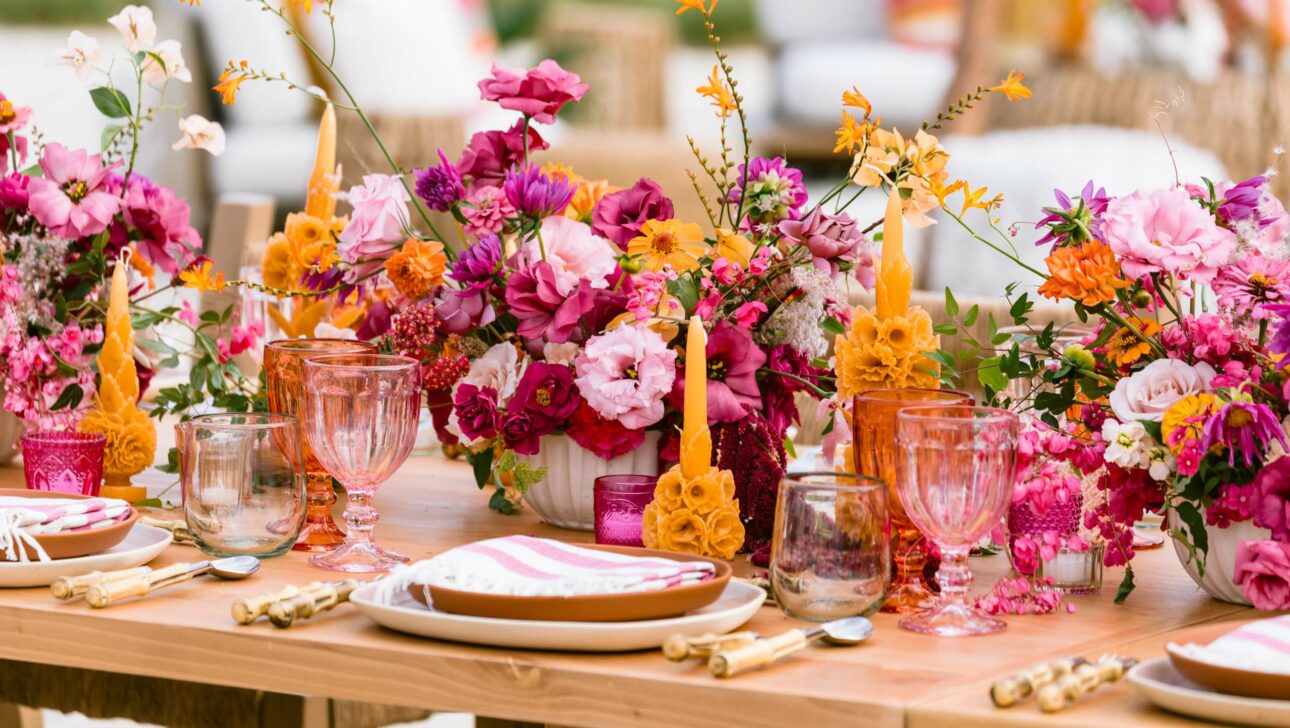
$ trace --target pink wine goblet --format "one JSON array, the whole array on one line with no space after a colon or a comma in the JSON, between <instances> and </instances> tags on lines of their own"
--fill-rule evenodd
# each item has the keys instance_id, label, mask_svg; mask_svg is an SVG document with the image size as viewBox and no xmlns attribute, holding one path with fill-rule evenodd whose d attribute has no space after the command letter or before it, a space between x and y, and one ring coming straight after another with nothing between
<instances>
[{"instance_id":1,"label":"pink wine goblet","mask_svg":"<svg viewBox=\"0 0 1290 728\"><path fill-rule=\"evenodd\" d=\"M971 547L1000 522L1010 502L1015 476L1016 444L1020 427L1016 414L1000 409L961 405L911 406L897 413L897 441L901 454L898 464L899 497L910 520L939 547L942 559L937 578L942 591L929 610L901 618L899 626L911 631L942 636L961 636L987 634L1006 629L1006 623L970 606L965 599L972 577L967 558Z\"/></svg>"},{"instance_id":2,"label":"pink wine goblet","mask_svg":"<svg viewBox=\"0 0 1290 728\"><path fill-rule=\"evenodd\" d=\"M346 541L333 551L313 555L308 561L315 566L336 571L357 572L379 572L408 561L408 557L379 547L371 537L379 515L372 503L373 493L405 462L415 445L421 397L420 363L409 357L368 353L322 355L304 360L305 420L308 440L317 459L329 473L344 485L348 498L343 517L348 527Z\"/></svg>"}]
</instances>

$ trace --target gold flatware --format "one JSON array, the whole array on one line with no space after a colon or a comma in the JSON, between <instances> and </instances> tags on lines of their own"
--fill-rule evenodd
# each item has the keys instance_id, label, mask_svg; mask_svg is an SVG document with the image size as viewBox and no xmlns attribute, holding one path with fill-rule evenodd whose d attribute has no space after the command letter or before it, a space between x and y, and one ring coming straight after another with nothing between
<instances>
[{"instance_id":1,"label":"gold flatware","mask_svg":"<svg viewBox=\"0 0 1290 728\"><path fill-rule=\"evenodd\" d=\"M251 556L237 556L217 560L192 563L179 563L133 577L93 584L85 594L86 602L93 608L103 608L127 598L145 596L160 589L190 580L198 576L209 573L226 580L238 580L254 574L259 568L259 560Z\"/></svg>"},{"instance_id":2,"label":"gold flatware","mask_svg":"<svg viewBox=\"0 0 1290 728\"><path fill-rule=\"evenodd\" d=\"M268 606L267 613L271 622L278 628L288 628L298 620L306 620L321 612L330 610L343 603L349 601L350 596L361 584L355 580L324 583L318 589L308 590L287 599L273 602Z\"/></svg>"},{"instance_id":3,"label":"gold flatware","mask_svg":"<svg viewBox=\"0 0 1290 728\"><path fill-rule=\"evenodd\" d=\"M756 632L745 631L721 635L711 633L689 636L680 633L669 637L660 646L664 655L669 661L680 662L689 659L709 659L719 651L738 648L751 644L757 640L759 636Z\"/></svg>"},{"instance_id":4,"label":"gold flatware","mask_svg":"<svg viewBox=\"0 0 1290 728\"><path fill-rule=\"evenodd\" d=\"M1076 666L1070 673L1039 689L1036 695L1036 702L1041 711L1051 713L1063 710L1084 695L1095 690L1101 685L1115 682L1125 675L1131 667L1137 663L1136 659L1119 657L1112 655L1103 657L1095 663L1086 663Z\"/></svg>"},{"instance_id":5,"label":"gold flatware","mask_svg":"<svg viewBox=\"0 0 1290 728\"><path fill-rule=\"evenodd\" d=\"M772 637L757 640L745 646L729 650L720 650L709 659L709 667L714 676L723 678L730 677L747 670L768 665L792 653L804 648L816 639L822 638L831 644L840 645L854 645L864 641L872 634L873 624L865 617L849 617L828 622L807 630L793 629Z\"/></svg>"},{"instance_id":6,"label":"gold flatware","mask_svg":"<svg viewBox=\"0 0 1290 728\"><path fill-rule=\"evenodd\" d=\"M146 566L132 568L107 572L97 571L74 577L61 577L51 584L51 592L56 599L67 601L77 597L84 596L93 585L138 577L150 573L152 569Z\"/></svg>"},{"instance_id":7,"label":"gold flatware","mask_svg":"<svg viewBox=\"0 0 1290 728\"><path fill-rule=\"evenodd\" d=\"M1088 662L1083 657L1059 659L1033 665L1008 677L995 682L990 688L990 697L996 707L1004 708L1009 707L1032 695L1041 688L1071 673L1075 668Z\"/></svg>"},{"instance_id":8,"label":"gold flatware","mask_svg":"<svg viewBox=\"0 0 1290 728\"><path fill-rule=\"evenodd\" d=\"M145 516L140 519L141 524L163 529L171 533L173 538L174 543L187 544L191 545L194 544L194 537L192 532L186 525L185 521L163 519L159 519Z\"/></svg>"}]
</instances>

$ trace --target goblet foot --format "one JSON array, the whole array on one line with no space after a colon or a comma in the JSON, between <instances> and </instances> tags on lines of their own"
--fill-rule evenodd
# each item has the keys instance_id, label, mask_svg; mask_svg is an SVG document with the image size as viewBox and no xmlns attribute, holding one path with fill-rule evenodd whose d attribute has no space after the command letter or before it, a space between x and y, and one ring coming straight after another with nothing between
<instances>
[{"instance_id":1,"label":"goblet foot","mask_svg":"<svg viewBox=\"0 0 1290 728\"><path fill-rule=\"evenodd\" d=\"M370 542L351 542L325 553L319 553L309 558L309 564L324 569L354 573L366 573L384 571L409 561L407 556L384 549Z\"/></svg>"},{"instance_id":2,"label":"goblet foot","mask_svg":"<svg viewBox=\"0 0 1290 728\"><path fill-rule=\"evenodd\" d=\"M918 633L949 637L991 634L1005 629L1007 625L1004 621L993 617L979 610L961 603L949 603L938 605L927 611L902 618L898 623L901 628Z\"/></svg>"},{"instance_id":3,"label":"goblet foot","mask_svg":"<svg viewBox=\"0 0 1290 728\"><path fill-rule=\"evenodd\" d=\"M901 583L893 583L888 590L888 594L881 607L881 612L904 614L916 614L925 611L934 604L937 596L922 579L915 578Z\"/></svg>"},{"instance_id":4,"label":"goblet foot","mask_svg":"<svg viewBox=\"0 0 1290 728\"><path fill-rule=\"evenodd\" d=\"M322 513L317 518L311 513L307 518L295 543L291 550L319 553L331 551L344 542L346 535L335 522L329 513Z\"/></svg>"}]
</instances>

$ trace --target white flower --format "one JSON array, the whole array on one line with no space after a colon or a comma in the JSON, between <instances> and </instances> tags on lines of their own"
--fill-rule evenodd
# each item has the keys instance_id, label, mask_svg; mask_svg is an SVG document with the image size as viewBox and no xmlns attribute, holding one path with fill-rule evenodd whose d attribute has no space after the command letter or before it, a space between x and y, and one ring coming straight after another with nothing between
<instances>
[{"instance_id":1,"label":"white flower","mask_svg":"<svg viewBox=\"0 0 1290 728\"><path fill-rule=\"evenodd\" d=\"M101 58L101 50L97 40L79 31L72 31L68 38L67 47L56 52L57 61L73 68L81 79L87 78L94 68L94 64Z\"/></svg>"},{"instance_id":2,"label":"white flower","mask_svg":"<svg viewBox=\"0 0 1290 728\"><path fill-rule=\"evenodd\" d=\"M577 343L567 342L558 344L549 342L545 344L543 351L543 359L548 363L558 365L567 365L573 363L581 351L581 347Z\"/></svg>"},{"instance_id":3,"label":"white flower","mask_svg":"<svg viewBox=\"0 0 1290 728\"><path fill-rule=\"evenodd\" d=\"M327 322L320 322L316 327L314 335L320 338L357 340L356 332L350 328L337 327Z\"/></svg>"},{"instance_id":4,"label":"white flower","mask_svg":"<svg viewBox=\"0 0 1290 728\"><path fill-rule=\"evenodd\" d=\"M150 48L156 39L157 28L150 8L131 5L127 5L118 14L109 18L107 22L116 28L122 35L126 46L132 54Z\"/></svg>"},{"instance_id":5,"label":"white flower","mask_svg":"<svg viewBox=\"0 0 1290 728\"><path fill-rule=\"evenodd\" d=\"M1150 449L1148 456L1149 463L1148 472L1152 479L1163 482L1172 476L1176 468L1176 463L1174 457L1168 448L1157 446Z\"/></svg>"},{"instance_id":6,"label":"white flower","mask_svg":"<svg viewBox=\"0 0 1290 728\"><path fill-rule=\"evenodd\" d=\"M172 78L186 83L192 80L191 70L186 66L181 53L181 44L174 40L167 40L158 44L148 55L143 64L143 78L145 82L158 88Z\"/></svg>"},{"instance_id":7,"label":"white flower","mask_svg":"<svg viewBox=\"0 0 1290 728\"><path fill-rule=\"evenodd\" d=\"M514 393L519 381L527 367L529 360L527 356L521 355L514 345L503 342L492 347L479 358L473 361L467 374L457 384L469 383L481 388L490 387L497 391L499 403L505 403Z\"/></svg>"},{"instance_id":8,"label":"white flower","mask_svg":"<svg viewBox=\"0 0 1290 728\"><path fill-rule=\"evenodd\" d=\"M182 135L181 139L171 146L173 150L187 149L202 149L208 152L213 156L220 156L225 150L226 140L224 131L219 123L210 121L199 115L191 115L180 119L178 124Z\"/></svg>"},{"instance_id":9,"label":"white flower","mask_svg":"<svg viewBox=\"0 0 1290 728\"><path fill-rule=\"evenodd\" d=\"M1151 450L1154 446L1150 441L1144 426L1139 422L1120 423L1109 418L1103 425L1102 436L1107 445L1103 458L1108 462L1126 469L1144 469L1150 465Z\"/></svg>"}]
</instances>

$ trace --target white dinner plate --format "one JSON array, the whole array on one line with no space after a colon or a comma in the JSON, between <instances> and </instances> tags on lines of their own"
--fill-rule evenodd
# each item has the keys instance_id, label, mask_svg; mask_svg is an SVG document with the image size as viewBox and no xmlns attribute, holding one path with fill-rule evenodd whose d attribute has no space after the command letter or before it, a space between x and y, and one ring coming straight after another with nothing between
<instances>
[{"instance_id":1,"label":"white dinner plate","mask_svg":"<svg viewBox=\"0 0 1290 728\"><path fill-rule=\"evenodd\" d=\"M424 607L405 591L400 591L393 605L376 603L371 596L380 584L376 581L360 587L349 597L359 611L382 626L402 632L438 639L510 648L596 652L615 652L658 648L667 637L677 633L725 633L740 627L759 609L765 598L764 590L752 585L731 581L716 602L680 617L656 620L612 623L515 620L494 619L445 613Z\"/></svg>"},{"instance_id":2,"label":"white dinner plate","mask_svg":"<svg viewBox=\"0 0 1290 728\"><path fill-rule=\"evenodd\" d=\"M42 562L0 562L0 588L48 586L61 577L79 576L91 572L131 568L146 564L154 559L171 543L172 537L167 530L136 523L125 539L109 550L87 556Z\"/></svg>"},{"instance_id":3,"label":"white dinner plate","mask_svg":"<svg viewBox=\"0 0 1290 728\"><path fill-rule=\"evenodd\" d=\"M1161 657L1138 664L1128 674L1128 679L1153 703L1159 707L1176 713L1218 722L1278 728L1290 728L1290 700L1274 700L1247 698L1219 693L1187 680L1174 669L1167 657Z\"/></svg>"}]
</instances>

